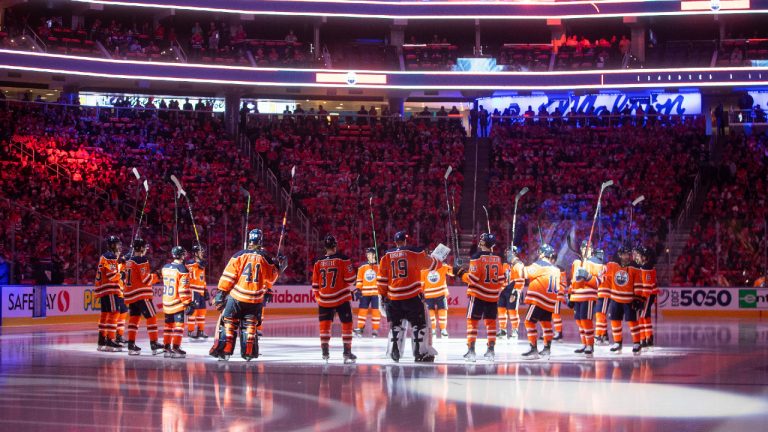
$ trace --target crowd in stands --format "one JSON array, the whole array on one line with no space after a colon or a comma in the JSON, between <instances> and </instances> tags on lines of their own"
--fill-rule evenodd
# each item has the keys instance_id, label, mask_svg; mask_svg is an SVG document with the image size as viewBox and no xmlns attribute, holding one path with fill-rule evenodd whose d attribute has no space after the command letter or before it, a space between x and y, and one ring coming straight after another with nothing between
<instances>
[{"instance_id":1,"label":"crowd in stands","mask_svg":"<svg viewBox=\"0 0 768 432\"><path fill-rule=\"evenodd\" d=\"M564 33L561 39L552 42L556 53L555 70L603 69L615 69L620 67L624 56L630 53L631 45L631 40L624 35L618 37L614 35L609 39L604 37L591 41L585 37L576 35L566 36Z\"/></svg>"},{"instance_id":2,"label":"crowd in stands","mask_svg":"<svg viewBox=\"0 0 768 432\"><path fill-rule=\"evenodd\" d=\"M362 258L364 249L373 245L369 204L372 209L380 246L391 245L391 235L400 230L407 230L412 238L411 243L433 247L440 242L446 243L447 236L445 228L447 222L443 176L449 165L459 172L451 176L449 187L454 193L457 206L461 201L461 190L465 132L460 122L447 117L417 116L404 120L371 114L372 110L367 110L367 114L361 114L348 123L328 122L324 117L306 116L286 116L278 122L262 116L251 116L247 129L255 147L283 179L287 179L294 164L300 168L293 185L294 198L305 210L320 233L333 233L341 243L341 250L357 259Z\"/></svg>"},{"instance_id":3,"label":"crowd in stands","mask_svg":"<svg viewBox=\"0 0 768 432\"><path fill-rule=\"evenodd\" d=\"M154 109L111 109L9 102L2 111L3 125L0 182L0 212L4 213L2 231L13 236L18 281L30 281L36 261L51 260L61 265L63 282L74 283L74 264L79 254L81 282L91 282L102 244L100 239L111 232L120 235L127 251L134 222L138 184L131 172L134 167L149 180L150 192L142 235L150 243L154 269L165 262L175 241L174 188L169 180L171 174L177 175L189 193L202 243L209 249L211 270L209 277L213 284L231 254L241 247L244 233L243 220L245 201L240 198L239 187L245 187L252 195L250 227L259 226L265 231L268 250L275 252L282 214L262 186L254 181L249 160L239 152L233 140L222 131L222 119L208 112L165 111ZM196 242L185 202L179 201L179 243L189 249ZM291 262L304 261L306 252L303 235L289 231L286 252ZM48 219L80 221L81 250L75 250L76 231ZM292 266L280 282L307 280L300 266ZM51 223L61 232L52 251ZM11 242L6 240L2 247L7 256L11 250Z\"/></svg>"},{"instance_id":4,"label":"crowd in stands","mask_svg":"<svg viewBox=\"0 0 768 432\"><path fill-rule=\"evenodd\" d=\"M436 34L427 42L419 40L414 36L411 36L407 43L403 45L403 56L406 70L450 70L459 56L459 47L449 42L447 38L441 38Z\"/></svg>"},{"instance_id":5,"label":"crowd in stands","mask_svg":"<svg viewBox=\"0 0 768 432\"><path fill-rule=\"evenodd\" d=\"M734 67L751 66L752 60L768 60L768 39L728 39L723 40L718 50L717 66L729 67Z\"/></svg>"},{"instance_id":6,"label":"crowd in stands","mask_svg":"<svg viewBox=\"0 0 768 432\"><path fill-rule=\"evenodd\" d=\"M707 141L702 117L668 119L665 123L619 123L612 126L547 122L501 123L493 125L491 132L491 166L489 176L489 202L493 220L497 220L503 234L511 226L514 195L525 186L531 190L521 203L518 212L518 244L534 251L539 241L539 225L544 233L542 237L559 247L564 244L565 236L574 228L578 242L588 236L601 182L611 179L617 184L603 195L600 223L595 234L598 244L611 251L621 243L641 243L658 251L666 232L667 222L691 185L698 170L701 155ZM629 202L644 194L647 203L634 212L633 230L629 231Z\"/></svg>"},{"instance_id":7,"label":"crowd in stands","mask_svg":"<svg viewBox=\"0 0 768 432\"><path fill-rule=\"evenodd\" d=\"M701 214L693 228L687 245L675 264L673 283L688 286L749 286L761 277L766 276L766 229L768 185L768 137L763 133L756 135L732 132L727 138L719 162L711 176L716 180L708 193Z\"/></svg>"}]
</instances>

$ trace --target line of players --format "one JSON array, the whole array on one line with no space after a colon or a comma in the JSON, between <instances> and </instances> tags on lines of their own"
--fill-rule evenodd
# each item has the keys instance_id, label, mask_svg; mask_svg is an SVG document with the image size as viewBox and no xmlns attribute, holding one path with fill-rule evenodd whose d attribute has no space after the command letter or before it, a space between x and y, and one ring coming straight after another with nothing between
<instances>
[{"instance_id":1,"label":"line of players","mask_svg":"<svg viewBox=\"0 0 768 432\"><path fill-rule=\"evenodd\" d=\"M591 252L585 241L580 252L586 261L574 260L570 285L566 281L565 271L555 265L556 255L551 245L541 245L536 261L526 267L517 256L516 250L507 251L506 262L492 251L497 241L491 233L480 235L479 250L465 267L448 265L419 248L408 247L406 232L398 232L394 239L396 247L388 251L377 265L375 248L366 249L368 263L355 270L349 258L338 253L335 237L327 236L324 243L325 254L314 263L312 286L318 306L322 358L330 358L330 328L335 315L341 320L345 363L357 359L351 351L353 334L362 335L367 315L371 315L374 338L378 332L380 298L390 324L388 354L395 362L400 360L406 331L405 320L413 327L412 348L416 362L434 362L432 339L437 327L447 338L447 277L457 277L467 284L469 303L467 314L467 361L476 361L475 345L480 321L485 323L488 343L485 359L494 360L498 321L501 325L499 335L507 335L507 320L511 322L510 338L516 336L519 323L517 304L526 286L524 303L529 305L524 321L530 345L523 357L529 360L551 355L551 341L562 337L562 320L558 313L562 302L573 308L583 346L575 352L592 358L595 340L607 342L607 316L610 320L614 343L610 352L620 352L622 348L622 321L628 322L635 354L654 344L650 313L656 294L655 271L648 261L648 251L641 247L634 250L634 264L628 247L619 247L617 260L605 264L602 251ZM182 357L186 354L180 348L185 316L192 316L191 325L198 324L198 336L207 337L202 331L206 303L204 250L194 249L195 260L184 264L184 249L178 246L172 249L173 262L162 267L165 326L163 346L157 342L157 327L151 287L154 282L146 256L146 243L137 239L130 255L122 259L120 240L113 236L107 240L110 250L101 257L96 283L96 296L102 299L102 313L99 324L99 350L116 351L123 347L115 336L123 302L130 311L128 342L129 354L138 354L135 337L140 317L145 316L153 355L161 352L170 357ZM271 300L271 287L288 264L283 256L274 259L262 249L263 234L257 228L249 233L247 247L231 258L220 279L215 304L222 313L211 355L225 361L232 355L238 331L241 337L241 356L247 360L258 357L258 328L261 324L264 304ZM358 327L353 330L352 298L359 301ZM545 347L539 352L537 323L541 328ZM431 321L432 332L426 328L428 315Z\"/></svg>"}]
</instances>

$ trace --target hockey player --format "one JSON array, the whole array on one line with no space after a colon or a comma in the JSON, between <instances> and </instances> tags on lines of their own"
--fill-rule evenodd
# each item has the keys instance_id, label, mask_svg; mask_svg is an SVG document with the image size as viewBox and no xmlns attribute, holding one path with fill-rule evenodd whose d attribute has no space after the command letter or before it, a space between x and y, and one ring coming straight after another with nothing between
<instances>
[{"instance_id":1,"label":"hockey player","mask_svg":"<svg viewBox=\"0 0 768 432\"><path fill-rule=\"evenodd\" d=\"M238 252L231 257L219 281L215 303L218 309L223 309L222 316L225 331L220 331L220 337L211 353L221 360L228 360L233 353L238 320L241 328L241 356L248 361L258 357L258 338L256 332L257 325L260 320L264 302L269 300L271 294L268 290L268 284L273 284L287 265L286 257L278 257L279 267L275 265L272 259L262 248L263 234L259 228L249 231L246 249Z\"/></svg>"},{"instance_id":2,"label":"hockey player","mask_svg":"<svg viewBox=\"0 0 768 432\"><path fill-rule=\"evenodd\" d=\"M530 305L526 314L525 325L531 349L522 355L524 359L537 359L541 356L549 357L551 353L552 329L552 314L558 299L558 290L560 286L560 269L554 265L556 254L553 248L547 244L542 244L539 249L539 256L537 260L524 268L524 276L528 283L528 290L525 299L525 303ZM540 324L543 330L545 347L539 352L537 348L537 342L538 336L536 323Z\"/></svg>"},{"instance_id":3,"label":"hockey player","mask_svg":"<svg viewBox=\"0 0 768 432\"><path fill-rule=\"evenodd\" d=\"M158 277L151 272L150 263L146 255L148 248L145 240L137 238L132 243L133 254L126 259L123 273L124 291L124 298L129 310L129 315L127 336L128 340L127 347L129 355L139 355L141 350L136 344L136 339L139 321L143 315L146 321L147 332L150 340L150 347L152 354L156 355L164 351L164 346L158 342L158 327L155 307L153 303L153 291L152 286L158 282Z\"/></svg>"},{"instance_id":4,"label":"hockey player","mask_svg":"<svg viewBox=\"0 0 768 432\"><path fill-rule=\"evenodd\" d=\"M638 318L641 328L641 348L651 349L654 345L654 338L652 318L651 313L658 294L658 289L656 277L656 271L650 261L650 252L648 248L640 246L633 250L633 256L636 265L640 270L640 279L634 283L639 285L644 302Z\"/></svg>"},{"instance_id":5,"label":"hockey player","mask_svg":"<svg viewBox=\"0 0 768 432\"><path fill-rule=\"evenodd\" d=\"M330 359L329 346L334 315L338 315L342 328L343 355L344 363L354 363L357 357L352 353L351 349L353 334L353 318L351 304L352 297L350 288L355 282L356 272L349 258L337 252L337 241L333 235L327 235L324 240L324 256L315 260L312 276L312 289L318 305L319 324L322 358L326 361ZM355 288L354 294L358 301L362 297L361 292Z\"/></svg>"},{"instance_id":6,"label":"hockey player","mask_svg":"<svg viewBox=\"0 0 768 432\"><path fill-rule=\"evenodd\" d=\"M614 344L610 347L610 351L617 354L621 352L623 344L622 329L622 321L628 321L633 343L633 354L639 355L641 351L641 331L640 324L637 319L637 312L642 306L643 302L640 289L635 284L639 269L631 267L631 249L626 246L621 246L617 253L619 262L611 261L606 265L606 281L610 288L611 301L608 311L608 318L611 322L611 326Z\"/></svg>"},{"instance_id":7,"label":"hockey player","mask_svg":"<svg viewBox=\"0 0 768 432\"><path fill-rule=\"evenodd\" d=\"M525 285L525 281L523 277L523 269L524 265L521 260L517 257L518 248L513 246L513 248L508 250L506 256L506 263L503 264L503 270L507 284L500 294L498 303L499 329L497 333L498 337L518 338L519 318L517 309L519 294ZM507 322L509 321L511 325L511 330L507 334Z\"/></svg>"},{"instance_id":8,"label":"hockey player","mask_svg":"<svg viewBox=\"0 0 768 432\"><path fill-rule=\"evenodd\" d=\"M462 280L468 284L467 294L470 298L467 314L467 342L468 350L464 357L467 361L472 362L476 361L475 345L480 319L484 320L487 334L487 350L483 357L492 362L495 358L497 305L502 288L506 285L502 259L497 255L493 254L492 250L496 243L496 236L490 233L482 233L478 245L479 251L470 259L469 270L462 276Z\"/></svg>"},{"instance_id":9,"label":"hockey player","mask_svg":"<svg viewBox=\"0 0 768 432\"><path fill-rule=\"evenodd\" d=\"M557 265L560 271L560 286L558 292L558 297L552 317L553 327L554 330L553 335L553 341L558 341L563 339L563 323L562 316L560 312L562 306L566 301L565 293L567 286L567 275L564 268L559 265Z\"/></svg>"},{"instance_id":10,"label":"hockey player","mask_svg":"<svg viewBox=\"0 0 768 432\"><path fill-rule=\"evenodd\" d=\"M608 330L607 318L607 314L610 303L610 280L609 282L605 276L603 279L599 281L598 290L598 299L595 308L595 339L598 344L607 346L608 342L607 328ZM604 264L606 263L604 250L596 248L593 255Z\"/></svg>"},{"instance_id":11,"label":"hockey player","mask_svg":"<svg viewBox=\"0 0 768 432\"><path fill-rule=\"evenodd\" d=\"M111 235L106 238L108 249L100 258L96 274L94 286L94 294L96 298L100 299L101 311L99 322L98 350L112 352L122 350L123 346L115 341L116 337L117 323L120 312L120 306L123 301L123 296L120 286L120 265L122 249L122 243L117 236Z\"/></svg>"},{"instance_id":12,"label":"hockey player","mask_svg":"<svg viewBox=\"0 0 768 432\"><path fill-rule=\"evenodd\" d=\"M165 317L165 323L163 337L165 351L164 356L174 358L184 358L187 354L180 348L184 332L184 323L185 315L191 311L189 307L192 301L192 294L190 290L189 273L184 263L184 259L186 252L182 246L174 246L171 251L173 261L162 268L162 275L164 288L163 295L163 310Z\"/></svg>"},{"instance_id":13,"label":"hockey player","mask_svg":"<svg viewBox=\"0 0 768 432\"><path fill-rule=\"evenodd\" d=\"M193 313L187 317L188 321L187 333L190 338L197 339L201 338L205 339L209 337L205 332L205 321L207 310L207 302L209 299L209 294L206 287L206 272L205 249L199 245L194 245L192 248L193 259L185 263L190 275L190 286L193 297L192 305Z\"/></svg>"},{"instance_id":14,"label":"hockey player","mask_svg":"<svg viewBox=\"0 0 768 432\"><path fill-rule=\"evenodd\" d=\"M371 315L372 337L377 337L381 319L381 314L379 310L379 300L377 286L378 264L376 261L376 249L369 246L366 250L366 255L367 263L358 269L356 283L356 288L363 294L358 305L358 315L357 327L354 331L355 336L362 336L364 331L367 318L369 314Z\"/></svg>"},{"instance_id":15,"label":"hockey player","mask_svg":"<svg viewBox=\"0 0 768 432\"><path fill-rule=\"evenodd\" d=\"M437 260L427 255L421 248L407 247L407 236L404 231L400 231L395 234L394 240L396 247L390 250L380 259L379 274L377 281L378 290L387 312L387 317L390 323L390 342L391 346L390 355L395 362L399 361L401 355L400 351L405 335L404 320L408 321L413 328L413 338L412 345L414 356L416 362L433 362L436 354L431 345L431 333L427 331L426 308L421 290L420 276L423 269L430 271L437 268Z\"/></svg>"},{"instance_id":16,"label":"hockey player","mask_svg":"<svg viewBox=\"0 0 768 432\"><path fill-rule=\"evenodd\" d=\"M568 292L568 305L574 309L574 317L578 326L582 346L574 352L578 354L583 354L588 358L592 358L594 351L594 327L593 316L595 304L597 300L598 287L605 273L605 267L600 259L591 255L591 249L585 240L581 245L581 255L585 260L577 259L572 263L572 275L571 282Z\"/></svg>"},{"instance_id":17,"label":"hockey player","mask_svg":"<svg viewBox=\"0 0 768 432\"><path fill-rule=\"evenodd\" d=\"M421 282L424 295L430 318L431 330L432 335L435 335L438 327L442 337L448 337L447 324L448 303L447 301L449 294L447 283L447 276L453 277L452 268L448 265L441 262L436 269L432 270L425 269L421 271Z\"/></svg>"}]
</instances>

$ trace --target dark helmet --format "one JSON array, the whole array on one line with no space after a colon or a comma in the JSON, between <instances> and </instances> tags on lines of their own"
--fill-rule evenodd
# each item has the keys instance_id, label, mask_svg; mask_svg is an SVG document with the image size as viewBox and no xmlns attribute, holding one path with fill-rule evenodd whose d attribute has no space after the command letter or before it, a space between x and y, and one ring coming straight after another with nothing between
<instances>
[{"instance_id":1,"label":"dark helmet","mask_svg":"<svg viewBox=\"0 0 768 432\"><path fill-rule=\"evenodd\" d=\"M105 240L108 246L113 246L121 243L121 241L119 237L115 235L108 235Z\"/></svg>"},{"instance_id":2,"label":"dark helmet","mask_svg":"<svg viewBox=\"0 0 768 432\"><path fill-rule=\"evenodd\" d=\"M135 238L132 244L132 247L135 251L144 249L147 245L146 241L140 238Z\"/></svg>"},{"instance_id":3,"label":"dark helmet","mask_svg":"<svg viewBox=\"0 0 768 432\"><path fill-rule=\"evenodd\" d=\"M556 254L554 248L550 245L545 243L540 246L538 251L540 256L548 258L553 258Z\"/></svg>"},{"instance_id":4,"label":"dark helmet","mask_svg":"<svg viewBox=\"0 0 768 432\"><path fill-rule=\"evenodd\" d=\"M366 254L373 253L371 254L376 254L377 252L376 248L372 247L367 247L365 251Z\"/></svg>"},{"instance_id":5,"label":"dark helmet","mask_svg":"<svg viewBox=\"0 0 768 432\"><path fill-rule=\"evenodd\" d=\"M263 242L263 231L257 228L252 230L248 233L248 243L254 245L261 246Z\"/></svg>"},{"instance_id":6,"label":"dark helmet","mask_svg":"<svg viewBox=\"0 0 768 432\"><path fill-rule=\"evenodd\" d=\"M594 250L593 256L600 260L604 262L605 260L605 252L603 249L597 248Z\"/></svg>"},{"instance_id":7,"label":"dark helmet","mask_svg":"<svg viewBox=\"0 0 768 432\"><path fill-rule=\"evenodd\" d=\"M617 255L630 254L632 251L632 249L627 245L624 244L620 246L619 247L617 251Z\"/></svg>"},{"instance_id":8,"label":"dark helmet","mask_svg":"<svg viewBox=\"0 0 768 432\"><path fill-rule=\"evenodd\" d=\"M645 258L648 258L650 254L650 250L646 247L642 245L639 245L635 247L633 251L637 253L641 256Z\"/></svg>"},{"instance_id":9,"label":"dark helmet","mask_svg":"<svg viewBox=\"0 0 768 432\"><path fill-rule=\"evenodd\" d=\"M181 246L174 246L171 251L171 254L174 259L179 259L183 258L186 253L186 250Z\"/></svg>"},{"instance_id":10,"label":"dark helmet","mask_svg":"<svg viewBox=\"0 0 768 432\"><path fill-rule=\"evenodd\" d=\"M205 253L206 250L204 246L197 244L196 244L191 248L191 252L194 254L201 252Z\"/></svg>"},{"instance_id":11,"label":"dark helmet","mask_svg":"<svg viewBox=\"0 0 768 432\"><path fill-rule=\"evenodd\" d=\"M486 247L490 247L489 248L493 247L496 243L496 237L494 234L490 233L482 233L480 237L479 241L485 243Z\"/></svg>"},{"instance_id":12,"label":"dark helmet","mask_svg":"<svg viewBox=\"0 0 768 432\"><path fill-rule=\"evenodd\" d=\"M510 247L512 248L507 249L506 254L507 263L508 262L512 262L514 258L518 255L519 251L517 247L515 246Z\"/></svg>"},{"instance_id":13,"label":"dark helmet","mask_svg":"<svg viewBox=\"0 0 768 432\"><path fill-rule=\"evenodd\" d=\"M338 246L336 245L338 244L336 239L333 235L329 234L325 236L323 243L324 248L327 249L332 249Z\"/></svg>"},{"instance_id":14,"label":"dark helmet","mask_svg":"<svg viewBox=\"0 0 768 432\"><path fill-rule=\"evenodd\" d=\"M398 231L394 236L394 241L397 242L405 242L407 239L407 233L404 231Z\"/></svg>"}]
</instances>

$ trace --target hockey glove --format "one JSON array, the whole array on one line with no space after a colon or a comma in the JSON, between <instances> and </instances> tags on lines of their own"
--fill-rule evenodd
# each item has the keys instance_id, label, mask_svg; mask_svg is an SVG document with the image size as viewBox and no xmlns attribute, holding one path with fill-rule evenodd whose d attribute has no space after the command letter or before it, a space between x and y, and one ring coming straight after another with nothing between
<instances>
[{"instance_id":1,"label":"hockey glove","mask_svg":"<svg viewBox=\"0 0 768 432\"><path fill-rule=\"evenodd\" d=\"M570 295L569 295L565 298L567 299L566 304L568 308L573 309L574 307L574 303L571 299Z\"/></svg>"},{"instance_id":2,"label":"hockey glove","mask_svg":"<svg viewBox=\"0 0 768 432\"><path fill-rule=\"evenodd\" d=\"M465 266L461 265L454 265L452 271L456 278L461 278L468 270Z\"/></svg>"},{"instance_id":3,"label":"hockey glove","mask_svg":"<svg viewBox=\"0 0 768 432\"><path fill-rule=\"evenodd\" d=\"M283 255L278 255L277 258L279 271L282 273L285 271L288 265L287 257Z\"/></svg>"},{"instance_id":4,"label":"hockey glove","mask_svg":"<svg viewBox=\"0 0 768 432\"><path fill-rule=\"evenodd\" d=\"M210 299L210 293L207 288L206 290L205 288L203 296L205 301L208 302Z\"/></svg>"},{"instance_id":5,"label":"hockey glove","mask_svg":"<svg viewBox=\"0 0 768 432\"><path fill-rule=\"evenodd\" d=\"M194 314L195 310L195 305L192 303L190 303L186 306L185 311L185 315L189 316Z\"/></svg>"},{"instance_id":6,"label":"hockey glove","mask_svg":"<svg viewBox=\"0 0 768 432\"><path fill-rule=\"evenodd\" d=\"M509 302L512 303L516 302L518 299L518 292L516 289L512 289L512 290L510 293Z\"/></svg>"},{"instance_id":7,"label":"hockey glove","mask_svg":"<svg viewBox=\"0 0 768 432\"><path fill-rule=\"evenodd\" d=\"M273 299L273 291L271 290L267 290L267 291L264 295L264 300L263 300L265 305L271 303Z\"/></svg>"},{"instance_id":8,"label":"hockey glove","mask_svg":"<svg viewBox=\"0 0 768 432\"><path fill-rule=\"evenodd\" d=\"M638 311L642 309L644 305L644 300L643 300L639 298L636 298L632 301L631 305L632 309L636 311Z\"/></svg>"},{"instance_id":9,"label":"hockey glove","mask_svg":"<svg viewBox=\"0 0 768 432\"><path fill-rule=\"evenodd\" d=\"M227 292L219 290L216 295L215 297L214 304L215 308L219 311L222 311L225 307L228 294Z\"/></svg>"},{"instance_id":10,"label":"hockey glove","mask_svg":"<svg viewBox=\"0 0 768 432\"><path fill-rule=\"evenodd\" d=\"M361 290L357 289L354 289L352 292L352 297L354 301L359 301L363 298Z\"/></svg>"},{"instance_id":11,"label":"hockey glove","mask_svg":"<svg viewBox=\"0 0 768 432\"><path fill-rule=\"evenodd\" d=\"M587 269L585 268L578 268L576 271L576 280L579 281L587 281L591 280L591 275Z\"/></svg>"}]
</instances>

